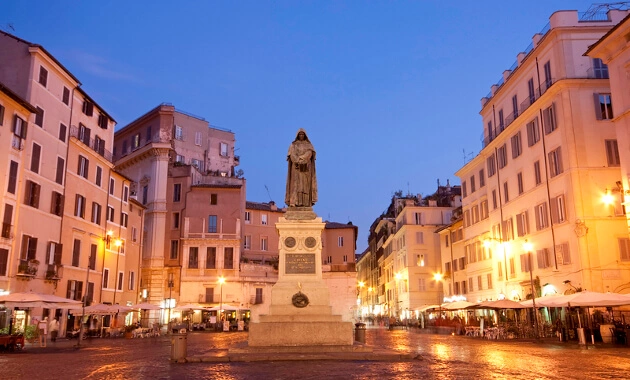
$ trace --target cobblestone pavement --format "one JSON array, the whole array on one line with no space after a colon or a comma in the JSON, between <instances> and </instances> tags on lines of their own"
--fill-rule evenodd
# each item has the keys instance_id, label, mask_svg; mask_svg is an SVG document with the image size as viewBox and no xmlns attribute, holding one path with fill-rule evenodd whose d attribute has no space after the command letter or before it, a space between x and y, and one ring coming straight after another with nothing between
<instances>
[{"instance_id":1,"label":"cobblestone pavement","mask_svg":"<svg viewBox=\"0 0 630 380\"><path fill-rule=\"evenodd\" d=\"M138 339L96 339L83 341L81 349L75 349L76 341L61 340L44 348L28 345L23 352L13 353L0 352L0 379L135 379L140 378L163 379L332 379L439 379L502 378L517 379L616 379L630 376L630 346L597 345L582 349L575 343L516 341L490 341L457 336L420 334L416 331L389 331L375 328L367 330L367 344L374 346L417 355L416 359L405 362L370 362L290 361L239 363L200 363L170 364L170 341L167 337ZM222 349L244 344L247 339L247 332L229 333L192 333L188 335L188 355L202 355L216 349Z\"/></svg>"}]
</instances>

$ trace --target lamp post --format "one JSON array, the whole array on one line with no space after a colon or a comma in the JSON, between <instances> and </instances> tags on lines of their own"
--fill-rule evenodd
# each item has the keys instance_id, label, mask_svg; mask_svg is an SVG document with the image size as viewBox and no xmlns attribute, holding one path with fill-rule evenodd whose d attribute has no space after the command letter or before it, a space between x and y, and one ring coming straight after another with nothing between
<instances>
[{"instance_id":1,"label":"lamp post","mask_svg":"<svg viewBox=\"0 0 630 380\"><path fill-rule=\"evenodd\" d=\"M168 273L168 283L169 293L168 306L169 310L168 315L168 319L167 323L169 327L168 332L170 333L171 314L172 304L172 289L174 286L174 277L173 273Z\"/></svg>"},{"instance_id":2,"label":"lamp post","mask_svg":"<svg viewBox=\"0 0 630 380\"><path fill-rule=\"evenodd\" d=\"M528 253L528 258L530 278L530 283L531 289L534 320L534 328L536 339L539 339L538 324L535 299L536 298L533 277L533 268L532 263L531 252L533 249L533 245L526 240L523 245L523 249Z\"/></svg>"},{"instance_id":3,"label":"lamp post","mask_svg":"<svg viewBox=\"0 0 630 380\"><path fill-rule=\"evenodd\" d=\"M219 314L222 315L222 311L223 293L223 284L225 283L225 279L222 275L221 277L219 277L218 281L220 285L220 303ZM223 326L220 327L223 328Z\"/></svg>"},{"instance_id":4,"label":"lamp post","mask_svg":"<svg viewBox=\"0 0 630 380\"><path fill-rule=\"evenodd\" d=\"M88 284L89 280L90 265L92 258L92 253L90 250L90 254L88 258L88 263L86 273L86 291L83 297L82 308L82 314L80 320L79 338L77 344L77 348L80 348L82 339L83 339L84 330L83 325L83 319L85 316L85 310L89 288Z\"/></svg>"},{"instance_id":5,"label":"lamp post","mask_svg":"<svg viewBox=\"0 0 630 380\"><path fill-rule=\"evenodd\" d=\"M439 318L437 319L441 320L442 315L441 312L441 308L442 300L440 296L440 290L439 285L437 290L438 296L439 314ZM444 274L439 273L435 273L434 275L434 279L440 286L442 285L443 275Z\"/></svg>"},{"instance_id":6,"label":"lamp post","mask_svg":"<svg viewBox=\"0 0 630 380\"><path fill-rule=\"evenodd\" d=\"M358 310L358 315L360 321L362 318L362 290L365 286L365 282L363 281L359 281L358 286L358 305L359 309Z\"/></svg>"}]
</instances>

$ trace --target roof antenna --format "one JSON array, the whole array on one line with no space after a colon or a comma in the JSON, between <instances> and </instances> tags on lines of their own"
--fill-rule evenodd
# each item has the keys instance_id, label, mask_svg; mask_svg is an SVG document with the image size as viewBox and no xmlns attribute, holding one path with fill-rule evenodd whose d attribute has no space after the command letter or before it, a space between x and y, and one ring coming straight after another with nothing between
<instances>
[{"instance_id":1,"label":"roof antenna","mask_svg":"<svg viewBox=\"0 0 630 380\"><path fill-rule=\"evenodd\" d=\"M272 196L271 198L269 190L266 184L264 186L266 190L270 200L270 202L273 201Z\"/></svg>"}]
</instances>

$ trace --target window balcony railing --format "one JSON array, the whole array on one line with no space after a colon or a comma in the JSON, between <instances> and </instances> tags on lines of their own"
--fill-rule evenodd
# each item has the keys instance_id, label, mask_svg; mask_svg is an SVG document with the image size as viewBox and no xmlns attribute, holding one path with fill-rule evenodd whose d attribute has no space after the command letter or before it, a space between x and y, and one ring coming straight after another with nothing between
<instances>
[{"instance_id":1,"label":"window balcony railing","mask_svg":"<svg viewBox=\"0 0 630 380\"><path fill-rule=\"evenodd\" d=\"M39 262L35 260L25 260L21 259L19 262L18 269L18 274L25 276L27 276L34 277L37 273Z\"/></svg>"},{"instance_id":2,"label":"window balcony railing","mask_svg":"<svg viewBox=\"0 0 630 380\"><path fill-rule=\"evenodd\" d=\"M111 152L105 149L104 145L106 140L98 139L89 139L85 136L80 133L80 129L76 126L72 126L70 130L70 136L75 138L80 141L91 149L98 154L105 158L108 162L113 162L113 156Z\"/></svg>"},{"instance_id":3,"label":"window balcony railing","mask_svg":"<svg viewBox=\"0 0 630 380\"><path fill-rule=\"evenodd\" d=\"M2 223L2 227L0 237L7 239L11 239L13 237L11 233L11 231L12 225L8 223Z\"/></svg>"}]
</instances>

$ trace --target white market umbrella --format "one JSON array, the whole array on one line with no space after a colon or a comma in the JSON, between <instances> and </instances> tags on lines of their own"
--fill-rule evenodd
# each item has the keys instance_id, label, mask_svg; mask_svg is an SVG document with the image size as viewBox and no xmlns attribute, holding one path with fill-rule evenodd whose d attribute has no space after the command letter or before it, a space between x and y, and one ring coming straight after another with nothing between
<instances>
[{"instance_id":1,"label":"white market umbrella","mask_svg":"<svg viewBox=\"0 0 630 380\"><path fill-rule=\"evenodd\" d=\"M158 310L162 309L160 306L152 304L146 303L142 303L138 304L130 306L132 309L137 310Z\"/></svg>"},{"instance_id":2,"label":"white market umbrella","mask_svg":"<svg viewBox=\"0 0 630 380\"><path fill-rule=\"evenodd\" d=\"M18 307L23 308L35 308L39 307L55 309L72 308L81 305L81 301L78 301L57 296L49 294L27 293L15 292L0 297L0 304L4 304L5 307L12 308Z\"/></svg>"},{"instance_id":3,"label":"white market umbrella","mask_svg":"<svg viewBox=\"0 0 630 380\"><path fill-rule=\"evenodd\" d=\"M121 313L127 313L133 310L132 308L122 305L95 304L81 309L73 310L72 309L70 313L74 315L111 315Z\"/></svg>"},{"instance_id":4,"label":"white market umbrella","mask_svg":"<svg viewBox=\"0 0 630 380\"><path fill-rule=\"evenodd\" d=\"M178 307L173 308L173 310L178 311L182 311L201 310L209 310L208 308L204 306L199 304L195 304L191 303L192 304L187 304L176 306Z\"/></svg>"},{"instance_id":5,"label":"white market umbrella","mask_svg":"<svg viewBox=\"0 0 630 380\"><path fill-rule=\"evenodd\" d=\"M501 310L502 309L521 309L529 307L525 306L521 303L507 299L502 300L490 301L485 301L475 306L470 306L472 308L495 309Z\"/></svg>"},{"instance_id":6,"label":"white market umbrella","mask_svg":"<svg viewBox=\"0 0 630 380\"><path fill-rule=\"evenodd\" d=\"M212 307L207 310L214 311L218 311L221 309L224 311L236 311L240 309L237 307L226 304L225 304L221 306L221 308L218 306Z\"/></svg>"},{"instance_id":7,"label":"white market umbrella","mask_svg":"<svg viewBox=\"0 0 630 380\"><path fill-rule=\"evenodd\" d=\"M434 305L426 305L422 307L417 310L419 312L424 312L431 309L439 309L440 307L441 306L436 304Z\"/></svg>"},{"instance_id":8,"label":"white market umbrella","mask_svg":"<svg viewBox=\"0 0 630 380\"><path fill-rule=\"evenodd\" d=\"M440 307L446 310L457 310L469 308L478 304L476 303L469 302L467 301L457 301L455 302L444 304Z\"/></svg>"},{"instance_id":9,"label":"white market umbrella","mask_svg":"<svg viewBox=\"0 0 630 380\"><path fill-rule=\"evenodd\" d=\"M625 294L613 293L607 293L584 291L572 294L554 297L538 299L536 299L536 304L541 306L550 307L606 307L630 305L630 296Z\"/></svg>"}]
</instances>

